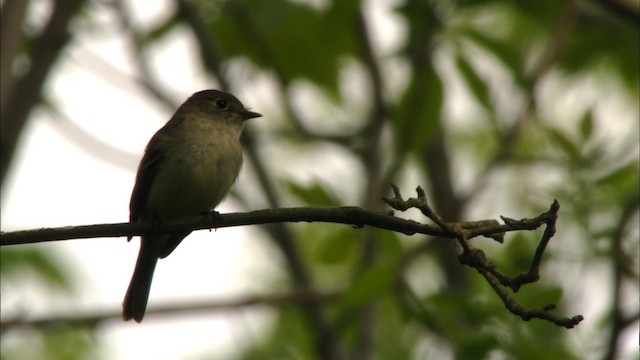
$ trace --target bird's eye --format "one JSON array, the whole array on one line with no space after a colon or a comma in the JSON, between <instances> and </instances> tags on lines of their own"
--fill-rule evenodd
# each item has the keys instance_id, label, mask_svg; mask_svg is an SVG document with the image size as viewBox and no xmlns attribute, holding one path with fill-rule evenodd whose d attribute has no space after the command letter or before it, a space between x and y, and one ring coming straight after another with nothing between
<instances>
[{"instance_id":1,"label":"bird's eye","mask_svg":"<svg viewBox=\"0 0 640 360\"><path fill-rule=\"evenodd\" d=\"M215 101L215 104L218 108L223 109L227 108L228 105L226 101L221 99L219 99Z\"/></svg>"}]
</instances>

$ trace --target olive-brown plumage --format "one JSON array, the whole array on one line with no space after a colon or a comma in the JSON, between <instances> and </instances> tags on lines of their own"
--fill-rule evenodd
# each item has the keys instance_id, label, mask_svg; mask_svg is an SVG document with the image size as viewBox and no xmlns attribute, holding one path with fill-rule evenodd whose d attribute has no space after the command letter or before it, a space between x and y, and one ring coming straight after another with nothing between
<instances>
[{"instance_id":1,"label":"olive-brown plumage","mask_svg":"<svg viewBox=\"0 0 640 360\"><path fill-rule=\"evenodd\" d=\"M169 121L150 140L140 164L130 202L130 222L162 221L207 213L214 209L225 197L238 176L242 163L242 151L239 138L244 121L262 115L247 110L237 98L230 94L216 90L205 90L196 93L180 106ZM123 320L143 321L154 271L158 259L168 256L191 231L173 234L142 236L140 250L133 275L123 302Z\"/></svg>"}]
</instances>

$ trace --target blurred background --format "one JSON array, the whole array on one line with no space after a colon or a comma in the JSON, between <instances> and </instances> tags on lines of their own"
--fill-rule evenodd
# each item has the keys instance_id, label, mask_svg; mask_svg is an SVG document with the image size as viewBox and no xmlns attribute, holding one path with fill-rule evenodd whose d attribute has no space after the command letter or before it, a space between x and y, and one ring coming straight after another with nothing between
<instances>
[{"instance_id":1,"label":"blurred background","mask_svg":"<svg viewBox=\"0 0 640 360\"><path fill-rule=\"evenodd\" d=\"M545 0L541 1L315 0L140 1L126 0L4 0L1 6L1 121L2 231L126 221L136 168L146 143L191 93L208 88L227 89L264 117L248 122L244 137L245 165L233 192L218 209L221 213L291 206L355 205L374 210L387 209L380 197L392 195L388 183L395 182L406 196L415 196L416 185L424 187L433 207L448 221L533 217L548 209L554 198L561 204L557 233L546 250L539 282L524 287L515 298L532 309L556 302L558 316L583 315L586 319L571 331L540 320L526 322L510 314L477 271L459 264L451 241L334 224L281 224L194 232L156 270L147 316L142 324L124 323L120 317L121 303L133 269L139 242L116 238L75 240L0 248L2 334L0 356L8 359L638 359L639 145L638 0ZM509 233L503 245L484 239L473 240L499 268L512 276L527 270L542 232ZM395 215L426 222L417 211Z\"/></svg>"}]
</instances>

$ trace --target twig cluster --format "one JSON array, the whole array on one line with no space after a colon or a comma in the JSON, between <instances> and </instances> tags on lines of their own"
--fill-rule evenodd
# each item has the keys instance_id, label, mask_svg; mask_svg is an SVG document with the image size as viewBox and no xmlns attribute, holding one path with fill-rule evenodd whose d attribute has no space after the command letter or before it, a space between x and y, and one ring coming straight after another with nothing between
<instances>
[{"instance_id":1,"label":"twig cluster","mask_svg":"<svg viewBox=\"0 0 640 360\"><path fill-rule=\"evenodd\" d=\"M504 231L525 230L531 230L545 225L545 230L539 243L528 271L511 278L499 270L495 265L488 261L483 250L473 247L468 240L475 235L459 223L449 223L443 220L430 206L424 191L420 186L416 189L417 197L404 200L397 186L391 184L394 194L394 198L385 198L384 201L393 208L400 211L405 211L410 208L415 208L421 211L423 215L430 219L451 237L456 239L463 250L458 257L460 263L476 269L486 280L502 301L509 311L526 321L536 318L549 321L559 326L571 329L583 320L583 316L579 315L569 318L563 318L553 315L550 311L556 308L556 304L548 304L539 309L529 309L519 304L509 293L505 288L511 288L513 292L517 292L523 285L539 281L539 269L546 246L555 233L555 226L560 205L557 200L553 202L549 210L535 218L517 220L501 216L508 230L501 226L497 227L500 231L493 234L482 234L502 242L504 237Z\"/></svg>"}]
</instances>

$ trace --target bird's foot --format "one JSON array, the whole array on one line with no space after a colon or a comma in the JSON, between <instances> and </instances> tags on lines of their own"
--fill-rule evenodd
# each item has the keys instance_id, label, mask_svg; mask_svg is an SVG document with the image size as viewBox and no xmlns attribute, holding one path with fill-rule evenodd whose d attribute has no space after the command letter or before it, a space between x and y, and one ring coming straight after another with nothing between
<instances>
[{"instance_id":1,"label":"bird's foot","mask_svg":"<svg viewBox=\"0 0 640 360\"><path fill-rule=\"evenodd\" d=\"M155 233L159 232L160 228L164 225L164 221L161 219L154 213L151 220L152 220L152 224L153 232Z\"/></svg>"}]
</instances>

